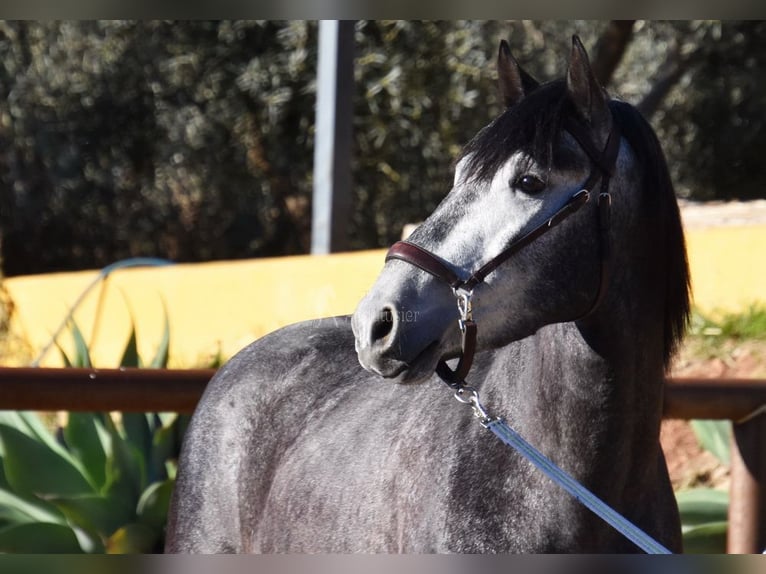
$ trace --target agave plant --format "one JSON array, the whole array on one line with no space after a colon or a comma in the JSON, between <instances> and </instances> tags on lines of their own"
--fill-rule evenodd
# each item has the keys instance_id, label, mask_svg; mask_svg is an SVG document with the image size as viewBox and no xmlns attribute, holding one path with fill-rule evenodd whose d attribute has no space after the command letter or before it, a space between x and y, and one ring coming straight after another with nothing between
<instances>
[{"instance_id":1,"label":"agave plant","mask_svg":"<svg viewBox=\"0 0 766 574\"><path fill-rule=\"evenodd\" d=\"M680 491L676 493L681 518L685 553L725 553L728 524L729 491L705 487L698 487ZM731 423L727 421L705 420L696 420L691 422L692 428L701 446L713 454L723 464L728 465L730 460Z\"/></svg>"},{"instance_id":2,"label":"agave plant","mask_svg":"<svg viewBox=\"0 0 766 574\"><path fill-rule=\"evenodd\" d=\"M162 548L166 516L175 476L175 462L188 418L174 413L70 413L64 426L53 430L35 412L0 412L0 552L49 553L129 553L158 551ZM73 322L69 327L75 344L75 355L69 358L62 352L65 363L71 366L91 366L90 354L80 331ZM126 367L143 366L137 351L136 331L133 327L120 364ZM148 367L165 367L168 359L169 330L166 316L164 334L158 350Z\"/></svg>"}]
</instances>

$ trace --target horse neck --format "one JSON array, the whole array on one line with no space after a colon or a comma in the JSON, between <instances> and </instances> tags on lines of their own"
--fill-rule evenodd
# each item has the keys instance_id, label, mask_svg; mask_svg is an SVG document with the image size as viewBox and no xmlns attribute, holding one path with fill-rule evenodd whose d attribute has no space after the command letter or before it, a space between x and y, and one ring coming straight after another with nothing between
<instances>
[{"instance_id":1,"label":"horse neck","mask_svg":"<svg viewBox=\"0 0 766 574\"><path fill-rule=\"evenodd\" d=\"M653 280L643 267L617 259L608 293L599 308L587 321L547 325L534 335L503 351L505 361L501 360L510 379L499 393L504 395L501 401L513 410L520 431L531 439L540 449L561 460L574 472L583 477L614 476L613 464L620 460L626 481L653 471L658 460L664 367L662 306L650 298L660 295L646 283Z\"/></svg>"}]
</instances>

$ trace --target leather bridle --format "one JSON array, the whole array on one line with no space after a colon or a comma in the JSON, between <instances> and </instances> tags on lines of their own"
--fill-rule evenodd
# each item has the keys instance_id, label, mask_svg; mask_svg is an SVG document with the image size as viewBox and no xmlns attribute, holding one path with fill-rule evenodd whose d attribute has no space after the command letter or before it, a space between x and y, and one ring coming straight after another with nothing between
<instances>
[{"instance_id":1,"label":"leather bridle","mask_svg":"<svg viewBox=\"0 0 766 574\"><path fill-rule=\"evenodd\" d=\"M456 369L451 369L443 359L437 366L436 373L450 386L457 389L465 385L464 381L471 367L476 348L477 326L473 320L471 296L475 287L484 281L487 276L522 249L552 229L589 202L594 188L600 179L601 183L598 199L599 223L599 243L601 267L601 278L596 296L589 310L576 320L581 320L591 315L602 302L608 284L611 253L609 237L611 198L608 187L615 168L620 145L620 134L614 121L603 150L599 151L588 130L583 124L571 118L564 120L564 129L574 138L591 161L591 169L588 177L579 190L570 197L566 204L543 222L515 240L505 249L466 278L462 278L453 270L454 266L427 250L409 241L399 241L390 248L385 260L397 259L412 264L450 286L455 294L460 317L458 322L461 333L461 352Z\"/></svg>"}]
</instances>

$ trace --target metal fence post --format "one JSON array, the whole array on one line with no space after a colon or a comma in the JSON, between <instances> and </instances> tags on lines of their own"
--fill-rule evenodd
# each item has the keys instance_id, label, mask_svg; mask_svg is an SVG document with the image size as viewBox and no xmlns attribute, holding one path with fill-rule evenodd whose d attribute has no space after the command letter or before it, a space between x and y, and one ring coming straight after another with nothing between
<instances>
[{"instance_id":1,"label":"metal fence post","mask_svg":"<svg viewBox=\"0 0 766 574\"><path fill-rule=\"evenodd\" d=\"M317 80L317 98L315 122L314 180L312 208L311 254L325 254L348 249L347 231L351 199L351 151L353 112L353 51L354 21L322 20L319 24L319 46Z\"/></svg>"}]
</instances>

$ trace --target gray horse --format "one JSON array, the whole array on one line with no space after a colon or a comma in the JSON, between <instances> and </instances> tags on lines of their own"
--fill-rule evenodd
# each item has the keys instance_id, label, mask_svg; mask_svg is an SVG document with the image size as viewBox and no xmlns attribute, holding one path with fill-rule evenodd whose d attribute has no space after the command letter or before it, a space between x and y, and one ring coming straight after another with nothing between
<instances>
[{"instance_id":1,"label":"gray horse","mask_svg":"<svg viewBox=\"0 0 766 574\"><path fill-rule=\"evenodd\" d=\"M566 79L540 85L520 68L503 41L498 56L499 79L507 109L469 143L458 162L452 192L408 240L454 277L465 277L525 237L532 237L471 285L476 352L467 381L480 390L485 405L580 482L668 548L680 551L679 516L659 442L664 372L689 318L689 277L679 212L663 155L652 129L631 105L609 99L594 77L584 49L575 37ZM452 289L429 265L393 255L353 316L302 323L279 330L251 344L223 366L209 384L187 431L168 526L168 552L633 552L635 547L478 424L469 407L457 403L434 370L467 355ZM589 186L589 201L565 218L554 218ZM612 146L612 165L605 165L598 153Z\"/></svg>"}]
</instances>

